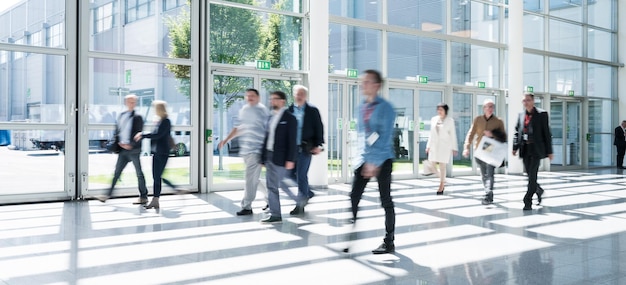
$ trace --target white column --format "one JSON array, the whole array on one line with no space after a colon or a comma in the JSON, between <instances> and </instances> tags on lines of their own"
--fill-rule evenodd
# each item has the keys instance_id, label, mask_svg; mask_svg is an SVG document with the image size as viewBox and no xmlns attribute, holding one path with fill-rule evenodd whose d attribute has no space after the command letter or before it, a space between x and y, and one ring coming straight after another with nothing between
<instances>
[{"instance_id":1,"label":"white column","mask_svg":"<svg viewBox=\"0 0 626 285\"><path fill-rule=\"evenodd\" d=\"M329 55L328 51L329 39L329 0L311 0L309 14L310 18L309 35L309 57L304 59L309 65L309 102L318 108L324 125L324 131L325 141L328 142L328 75ZM328 157L327 152L323 152L318 155L313 156L309 172L309 184L313 186L328 186Z\"/></svg>"},{"instance_id":2,"label":"white column","mask_svg":"<svg viewBox=\"0 0 626 285\"><path fill-rule=\"evenodd\" d=\"M618 108L617 121L613 123L613 128L619 124L620 124L622 120L626 120L626 84L622 84L626 81L626 74L623 65L618 69L618 75L617 82L618 88ZM626 44L626 21L622 21L620 20L622 17L626 19L626 3L621 2L615 4L618 6L618 10L617 19L614 20L618 23L618 42L617 46L623 48ZM626 62L626 53L620 52L618 50L618 62L622 63ZM610 155L608 154L602 154L605 155Z\"/></svg>"},{"instance_id":3,"label":"white column","mask_svg":"<svg viewBox=\"0 0 626 285\"><path fill-rule=\"evenodd\" d=\"M523 109L522 101L524 84L523 79L523 37L520 35L523 35L523 1L509 1L509 20L508 35L509 60L508 64L509 72L508 95L507 99L508 107L508 124L507 129L509 146L508 173L523 173L523 165L522 161L519 157L519 151L516 156L512 156L513 136L515 132L515 127L518 115Z\"/></svg>"}]
</instances>

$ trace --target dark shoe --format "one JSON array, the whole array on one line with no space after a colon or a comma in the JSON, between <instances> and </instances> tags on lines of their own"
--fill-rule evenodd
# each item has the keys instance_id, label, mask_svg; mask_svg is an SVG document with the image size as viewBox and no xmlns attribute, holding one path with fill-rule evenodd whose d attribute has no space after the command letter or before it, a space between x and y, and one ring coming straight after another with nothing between
<instances>
[{"instance_id":1,"label":"dark shoe","mask_svg":"<svg viewBox=\"0 0 626 285\"><path fill-rule=\"evenodd\" d=\"M482 201L481 200L482 205L488 205L493 203L493 193L494 192L490 191L489 192L485 194L485 196Z\"/></svg>"},{"instance_id":2,"label":"dark shoe","mask_svg":"<svg viewBox=\"0 0 626 285\"><path fill-rule=\"evenodd\" d=\"M153 208L158 209L160 208L159 201L159 197L153 197L151 202L150 203L150 204L144 206L145 209L151 209Z\"/></svg>"},{"instance_id":3,"label":"dark shoe","mask_svg":"<svg viewBox=\"0 0 626 285\"><path fill-rule=\"evenodd\" d=\"M280 217L276 217L269 215L271 216L269 216L265 218L260 220L261 223L278 223L282 222L282 218Z\"/></svg>"},{"instance_id":4,"label":"dark shoe","mask_svg":"<svg viewBox=\"0 0 626 285\"><path fill-rule=\"evenodd\" d=\"M144 205L148 203L148 199L146 198L139 198L138 200L132 203L132 204L137 205Z\"/></svg>"},{"instance_id":5,"label":"dark shoe","mask_svg":"<svg viewBox=\"0 0 626 285\"><path fill-rule=\"evenodd\" d=\"M105 203L110 197L107 195L99 195L94 197L96 198L96 199L103 203Z\"/></svg>"},{"instance_id":6,"label":"dark shoe","mask_svg":"<svg viewBox=\"0 0 626 285\"><path fill-rule=\"evenodd\" d=\"M253 213L254 212L250 209L243 209L241 210L237 212L236 211L237 216L252 215Z\"/></svg>"},{"instance_id":7,"label":"dark shoe","mask_svg":"<svg viewBox=\"0 0 626 285\"><path fill-rule=\"evenodd\" d=\"M437 191L436 194L437 195L443 195L444 191L443 188L441 191Z\"/></svg>"},{"instance_id":8,"label":"dark shoe","mask_svg":"<svg viewBox=\"0 0 626 285\"><path fill-rule=\"evenodd\" d=\"M538 201L537 205L540 205L542 201L542 196L544 192L544 189L540 188L542 187L537 187L539 188L536 190L537 198L538 196Z\"/></svg>"},{"instance_id":9,"label":"dark shoe","mask_svg":"<svg viewBox=\"0 0 626 285\"><path fill-rule=\"evenodd\" d=\"M291 212L290 210L290 215L303 215L304 213L304 207L298 206L296 206Z\"/></svg>"},{"instance_id":10,"label":"dark shoe","mask_svg":"<svg viewBox=\"0 0 626 285\"><path fill-rule=\"evenodd\" d=\"M372 251L373 254L378 254L393 253L395 250L395 246L394 244L390 244L382 243L379 247L373 250Z\"/></svg>"},{"instance_id":11,"label":"dark shoe","mask_svg":"<svg viewBox=\"0 0 626 285\"><path fill-rule=\"evenodd\" d=\"M267 204L261 209L264 211L268 210L269 208L269 204Z\"/></svg>"},{"instance_id":12,"label":"dark shoe","mask_svg":"<svg viewBox=\"0 0 626 285\"><path fill-rule=\"evenodd\" d=\"M529 205L527 206L526 206L522 209L525 211L533 210L531 209L533 208Z\"/></svg>"}]
</instances>

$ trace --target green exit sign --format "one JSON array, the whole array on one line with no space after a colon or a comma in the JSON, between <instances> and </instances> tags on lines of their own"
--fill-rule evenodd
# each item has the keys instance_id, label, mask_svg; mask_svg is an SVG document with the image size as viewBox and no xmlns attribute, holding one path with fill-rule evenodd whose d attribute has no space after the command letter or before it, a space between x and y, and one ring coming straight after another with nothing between
<instances>
[{"instance_id":1,"label":"green exit sign","mask_svg":"<svg viewBox=\"0 0 626 285\"><path fill-rule=\"evenodd\" d=\"M568 93L569 96L574 96L574 90L569 90Z\"/></svg>"},{"instance_id":2,"label":"green exit sign","mask_svg":"<svg viewBox=\"0 0 626 285\"><path fill-rule=\"evenodd\" d=\"M358 71L355 69L347 69L347 77L350 78L357 78L358 76Z\"/></svg>"},{"instance_id":3,"label":"green exit sign","mask_svg":"<svg viewBox=\"0 0 626 285\"><path fill-rule=\"evenodd\" d=\"M418 76L418 82L421 84L427 84L428 82L428 76L420 76L422 75Z\"/></svg>"},{"instance_id":4,"label":"green exit sign","mask_svg":"<svg viewBox=\"0 0 626 285\"><path fill-rule=\"evenodd\" d=\"M528 92L533 93L534 91L534 87L532 86L527 86L526 88L526 92Z\"/></svg>"},{"instance_id":5,"label":"green exit sign","mask_svg":"<svg viewBox=\"0 0 626 285\"><path fill-rule=\"evenodd\" d=\"M271 66L271 62L267 60L257 60L256 63L256 69L259 70L270 70Z\"/></svg>"},{"instance_id":6,"label":"green exit sign","mask_svg":"<svg viewBox=\"0 0 626 285\"><path fill-rule=\"evenodd\" d=\"M478 81L477 83L477 87L480 88L485 88L486 86L485 82Z\"/></svg>"}]
</instances>

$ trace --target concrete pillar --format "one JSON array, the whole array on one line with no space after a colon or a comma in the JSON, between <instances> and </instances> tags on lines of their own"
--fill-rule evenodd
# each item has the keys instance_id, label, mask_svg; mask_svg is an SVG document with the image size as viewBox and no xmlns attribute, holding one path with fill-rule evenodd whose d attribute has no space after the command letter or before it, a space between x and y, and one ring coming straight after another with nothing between
<instances>
[{"instance_id":1,"label":"concrete pillar","mask_svg":"<svg viewBox=\"0 0 626 285\"><path fill-rule=\"evenodd\" d=\"M523 37L520 35L523 35L523 1L509 1L509 19L508 34L509 60L508 64L509 72L508 94L507 98L508 108L508 124L507 128L509 148L508 169L508 173L523 173L523 165L522 161L519 157L519 153L515 156L511 155L512 150L514 133L518 115L523 109L522 101L524 84L523 79Z\"/></svg>"},{"instance_id":2,"label":"concrete pillar","mask_svg":"<svg viewBox=\"0 0 626 285\"><path fill-rule=\"evenodd\" d=\"M309 102L319 108L320 113L324 127L324 131L325 141L328 142L328 116L329 112L328 103L328 77L329 55L328 49L329 43L329 0L310 0L309 11L310 22L309 29L309 56L304 60L308 60L309 72L308 82L309 94ZM309 173L309 184L312 186L322 186L326 187L328 184L328 153L325 151L320 154L313 157Z\"/></svg>"}]
</instances>

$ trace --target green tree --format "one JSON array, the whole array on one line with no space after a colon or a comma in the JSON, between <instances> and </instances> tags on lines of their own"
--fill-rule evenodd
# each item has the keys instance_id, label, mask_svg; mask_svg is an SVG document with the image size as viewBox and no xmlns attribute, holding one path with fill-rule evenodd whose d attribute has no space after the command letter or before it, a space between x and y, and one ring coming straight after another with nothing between
<instances>
[{"instance_id":1,"label":"green tree","mask_svg":"<svg viewBox=\"0 0 626 285\"><path fill-rule=\"evenodd\" d=\"M260 19L256 12L250 10L214 4L210 4L210 26L209 43L210 59L212 63L218 63L238 65L243 65L246 61L254 61L259 45L259 39ZM213 97L214 107L218 112L218 134L220 139L224 139L227 135L225 113L236 102L243 99L246 89L252 87L252 82L247 78L228 76L213 76ZM219 160L218 169L223 170L223 149L219 153ZM236 0L235 2L253 5L253 0Z\"/></svg>"},{"instance_id":2,"label":"green tree","mask_svg":"<svg viewBox=\"0 0 626 285\"><path fill-rule=\"evenodd\" d=\"M165 18L165 23L169 31L168 35L170 39L170 49L168 56L172 58L182 58L189 59L191 56L191 26L190 15L188 9L190 6L190 0L187 0L187 7L181 8L181 13L176 16ZM185 65L167 64L166 67L175 77L179 82L178 90L183 95L189 98L190 96L190 65Z\"/></svg>"},{"instance_id":3,"label":"green tree","mask_svg":"<svg viewBox=\"0 0 626 285\"><path fill-rule=\"evenodd\" d=\"M295 69L301 65L302 35L302 27L300 18L276 14L270 14L267 20L261 29L260 42L261 43L257 54L257 58L271 61L272 68L289 69ZM264 87L268 90L281 90L291 95L292 88L297 82L291 81L270 80L263 83ZM291 10L292 1L281 0L274 4L273 8L277 10ZM294 53L297 53L298 62L293 62ZM292 103L293 99L290 95L288 102ZM293 42L295 42L299 45L294 49Z\"/></svg>"}]
</instances>

